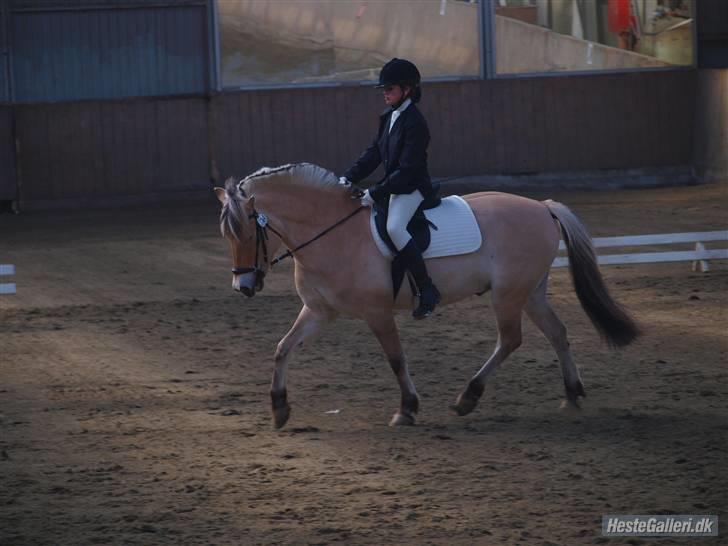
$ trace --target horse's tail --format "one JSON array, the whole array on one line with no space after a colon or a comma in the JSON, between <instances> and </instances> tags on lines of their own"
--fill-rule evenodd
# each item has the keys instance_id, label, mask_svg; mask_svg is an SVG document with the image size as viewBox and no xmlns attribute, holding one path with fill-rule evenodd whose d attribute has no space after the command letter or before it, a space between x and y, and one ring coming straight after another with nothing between
<instances>
[{"instance_id":1,"label":"horse's tail","mask_svg":"<svg viewBox=\"0 0 728 546\"><path fill-rule=\"evenodd\" d=\"M543 202L561 226L568 253L570 273L576 293L583 308L597 330L610 345L619 347L628 345L641 333L636 322L624 308L612 298L605 284L598 266L596 254L590 237L584 225L571 210L561 203L549 200Z\"/></svg>"}]
</instances>

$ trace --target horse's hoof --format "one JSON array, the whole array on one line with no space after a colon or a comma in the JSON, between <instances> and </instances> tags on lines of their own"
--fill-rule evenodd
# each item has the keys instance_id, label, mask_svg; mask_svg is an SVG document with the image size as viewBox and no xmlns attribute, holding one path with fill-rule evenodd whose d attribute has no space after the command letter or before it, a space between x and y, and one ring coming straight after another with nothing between
<instances>
[{"instance_id":1,"label":"horse's hoof","mask_svg":"<svg viewBox=\"0 0 728 546\"><path fill-rule=\"evenodd\" d=\"M397 412L392 418L389 424L389 426L393 427L398 426L415 426L415 418L414 416Z\"/></svg>"},{"instance_id":2,"label":"horse's hoof","mask_svg":"<svg viewBox=\"0 0 728 546\"><path fill-rule=\"evenodd\" d=\"M455 412L459 416L464 416L472 412L477 406L479 398L475 398L467 396L461 394L454 405L450 405L450 409Z\"/></svg>"},{"instance_id":3,"label":"horse's hoof","mask_svg":"<svg viewBox=\"0 0 728 546\"><path fill-rule=\"evenodd\" d=\"M581 409L578 399L573 399L568 398L560 402L559 410L561 413L566 415L573 414L575 415L580 413Z\"/></svg>"},{"instance_id":4,"label":"horse's hoof","mask_svg":"<svg viewBox=\"0 0 728 546\"><path fill-rule=\"evenodd\" d=\"M580 381L571 386L566 386L566 399L562 401L561 408L563 410L574 409L578 410L581 409L580 398L585 398L586 396L585 390L582 382Z\"/></svg>"},{"instance_id":5,"label":"horse's hoof","mask_svg":"<svg viewBox=\"0 0 728 546\"><path fill-rule=\"evenodd\" d=\"M285 406L273 410L273 414L274 426L276 429L280 429L286 424L289 419L291 410L290 405L286 404Z\"/></svg>"}]
</instances>

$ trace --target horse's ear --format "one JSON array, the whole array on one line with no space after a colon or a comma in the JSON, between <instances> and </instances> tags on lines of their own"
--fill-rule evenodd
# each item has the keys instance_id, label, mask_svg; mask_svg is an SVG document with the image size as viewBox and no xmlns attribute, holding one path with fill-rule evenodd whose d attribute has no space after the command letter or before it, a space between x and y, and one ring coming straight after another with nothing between
<instances>
[{"instance_id":1,"label":"horse's ear","mask_svg":"<svg viewBox=\"0 0 728 546\"><path fill-rule=\"evenodd\" d=\"M219 201L223 204L224 204L227 198L225 189L218 187L214 187L214 191Z\"/></svg>"},{"instance_id":2,"label":"horse's ear","mask_svg":"<svg viewBox=\"0 0 728 546\"><path fill-rule=\"evenodd\" d=\"M251 211L251 213L254 209L254 204L255 198L256 197L252 196L251 197L247 199L245 203L245 207L246 209Z\"/></svg>"}]
</instances>

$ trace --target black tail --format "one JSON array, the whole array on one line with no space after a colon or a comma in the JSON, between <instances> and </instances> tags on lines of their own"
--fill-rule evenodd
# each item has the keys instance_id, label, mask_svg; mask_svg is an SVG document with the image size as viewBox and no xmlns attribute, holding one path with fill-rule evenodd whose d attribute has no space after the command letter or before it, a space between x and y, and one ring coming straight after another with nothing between
<instances>
[{"instance_id":1,"label":"black tail","mask_svg":"<svg viewBox=\"0 0 728 546\"><path fill-rule=\"evenodd\" d=\"M565 205L548 199L544 203L552 214L560 223L568 253L570 271L575 290L581 304L594 326L606 341L612 346L623 347L634 341L641 333L638 325L626 310L612 298L604 282L599 268L595 251L588 233L580 220Z\"/></svg>"}]
</instances>

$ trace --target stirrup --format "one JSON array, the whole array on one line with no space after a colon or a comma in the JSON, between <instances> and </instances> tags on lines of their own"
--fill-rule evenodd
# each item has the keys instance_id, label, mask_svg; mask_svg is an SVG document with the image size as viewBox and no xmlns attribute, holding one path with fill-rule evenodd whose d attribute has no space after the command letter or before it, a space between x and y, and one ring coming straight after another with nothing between
<instances>
[{"instance_id":1,"label":"stirrup","mask_svg":"<svg viewBox=\"0 0 728 546\"><path fill-rule=\"evenodd\" d=\"M431 286L423 290L420 294L420 299L418 307L412 313L413 318L417 320L423 319L429 317L434 312L436 305L440 303L441 296L437 288L433 284ZM426 295L428 297L422 297Z\"/></svg>"}]
</instances>

